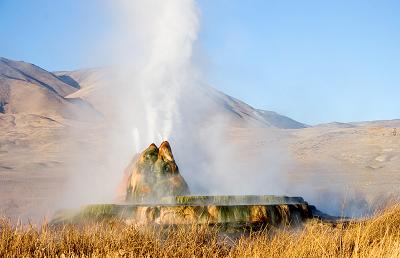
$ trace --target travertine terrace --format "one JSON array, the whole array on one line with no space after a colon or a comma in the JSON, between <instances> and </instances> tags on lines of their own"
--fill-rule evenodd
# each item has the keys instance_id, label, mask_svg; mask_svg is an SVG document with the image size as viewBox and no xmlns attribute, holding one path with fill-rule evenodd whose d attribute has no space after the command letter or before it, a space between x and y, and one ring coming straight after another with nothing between
<instances>
[{"instance_id":1,"label":"travertine terrace","mask_svg":"<svg viewBox=\"0 0 400 258\"><path fill-rule=\"evenodd\" d=\"M168 142L163 142L159 148L153 143L137 157L128 167L126 171L127 175L124 183L126 191L125 202L113 204L94 204L85 206L78 210L66 210L58 212L53 219L53 223L63 223L67 222L78 223L90 221L100 221L114 219L122 219L128 223L141 224L158 224L165 225L188 224L210 224L250 226L254 225L261 226L299 223L304 220L311 217L313 208L306 203L301 197L271 196L266 195L256 196L252 195L234 196L221 196L187 195L189 191L188 185L180 174Z\"/></svg>"}]
</instances>

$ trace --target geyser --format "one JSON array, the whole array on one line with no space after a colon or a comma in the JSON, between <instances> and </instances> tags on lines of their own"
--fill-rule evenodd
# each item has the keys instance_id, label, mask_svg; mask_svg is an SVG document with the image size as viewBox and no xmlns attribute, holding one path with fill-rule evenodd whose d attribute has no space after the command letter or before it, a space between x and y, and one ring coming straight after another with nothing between
<instances>
[{"instance_id":1,"label":"geyser","mask_svg":"<svg viewBox=\"0 0 400 258\"><path fill-rule=\"evenodd\" d=\"M272 196L246 196L210 196L188 195L189 189L184 179L180 174L169 143L165 141L158 147L153 143L139 155L134 158L125 171L125 178L124 183L125 197L123 202L112 204L98 204L88 205L76 210L64 210L56 213L52 223L83 223L91 221L104 221L112 219L120 219L128 223L143 224L159 224L163 225L203 223L208 224L219 224L231 226L255 225L262 226L285 224L295 224L312 217L316 210L300 197Z\"/></svg>"}]
</instances>

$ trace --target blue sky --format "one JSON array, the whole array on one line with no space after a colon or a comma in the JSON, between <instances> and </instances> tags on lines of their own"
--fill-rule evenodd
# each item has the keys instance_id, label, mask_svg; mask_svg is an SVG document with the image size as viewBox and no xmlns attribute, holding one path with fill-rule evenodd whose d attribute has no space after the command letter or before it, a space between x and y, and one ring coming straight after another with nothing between
<instances>
[{"instance_id":1,"label":"blue sky","mask_svg":"<svg viewBox=\"0 0 400 258\"><path fill-rule=\"evenodd\" d=\"M256 0L249 1L229 0L198 0L201 16L201 29L199 45L204 56L207 81L215 87L258 108L276 111L303 122L312 124L334 121L353 121L400 118L400 2L396 1L278 1ZM34 0L0 0L0 56L34 63L48 70L68 70L97 65L85 59L85 53L90 50L110 24L110 18L106 8L96 0Z\"/></svg>"}]
</instances>

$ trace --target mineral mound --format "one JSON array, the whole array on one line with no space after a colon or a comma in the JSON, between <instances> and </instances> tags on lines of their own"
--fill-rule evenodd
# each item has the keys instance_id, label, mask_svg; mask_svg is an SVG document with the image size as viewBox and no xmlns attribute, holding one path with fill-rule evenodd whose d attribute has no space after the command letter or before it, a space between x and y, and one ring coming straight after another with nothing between
<instances>
[{"instance_id":1,"label":"mineral mound","mask_svg":"<svg viewBox=\"0 0 400 258\"><path fill-rule=\"evenodd\" d=\"M172 153L170 145L167 141L164 141L159 148L153 143L136 158L131 163L128 167L126 172L128 176L127 181L125 201L133 203L156 202L162 197L171 196L186 195L190 193L188 186L184 179L180 174Z\"/></svg>"},{"instance_id":2,"label":"mineral mound","mask_svg":"<svg viewBox=\"0 0 400 258\"><path fill-rule=\"evenodd\" d=\"M264 195L256 196L249 195L233 196L222 196L190 195L188 186L184 179L181 175L174 159L169 143L165 141L158 147L152 143L148 148L134 158L125 171L125 178L120 190L124 192L123 202L111 204L93 204L84 206L79 209L63 210L56 213L52 221L53 224L66 223L79 223L91 221L95 222L116 219L121 219L127 223L168 225L183 224L217 224L232 228L254 227L270 225L293 225L312 217L317 210L311 206L300 197L295 197Z\"/></svg>"}]
</instances>

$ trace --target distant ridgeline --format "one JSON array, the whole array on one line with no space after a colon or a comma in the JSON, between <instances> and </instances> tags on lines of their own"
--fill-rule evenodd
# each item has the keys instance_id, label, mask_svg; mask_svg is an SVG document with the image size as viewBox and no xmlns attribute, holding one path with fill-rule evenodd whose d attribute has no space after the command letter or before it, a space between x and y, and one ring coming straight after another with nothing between
<instances>
[{"instance_id":1,"label":"distant ridgeline","mask_svg":"<svg viewBox=\"0 0 400 258\"><path fill-rule=\"evenodd\" d=\"M116 204L96 204L88 205L76 210L63 210L56 213L52 222L56 224L63 223L83 223L93 221L101 221L113 219L122 219L128 223L143 224L159 224L163 225L180 224L217 224L232 227L281 225L295 224L312 217L315 208L311 206L300 197L272 196L207 196L189 195L190 191L186 182L180 174L172 153L169 142L165 141L158 147L153 143L132 161L125 171L125 179L122 187L125 191L124 202Z\"/></svg>"}]
</instances>

